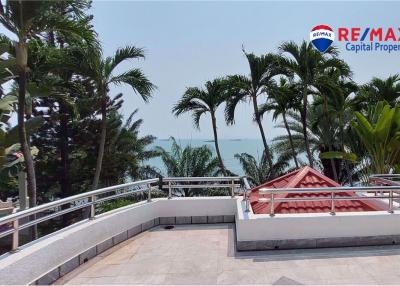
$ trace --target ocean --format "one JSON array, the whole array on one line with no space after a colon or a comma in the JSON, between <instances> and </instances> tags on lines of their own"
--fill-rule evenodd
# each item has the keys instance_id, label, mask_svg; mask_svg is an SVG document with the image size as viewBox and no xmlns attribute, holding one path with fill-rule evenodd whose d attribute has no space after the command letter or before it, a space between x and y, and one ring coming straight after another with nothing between
<instances>
[{"instance_id":1,"label":"ocean","mask_svg":"<svg viewBox=\"0 0 400 286\"><path fill-rule=\"evenodd\" d=\"M235 173L239 175L244 175L243 171L237 159L233 158L236 153L247 153L253 156L258 160L261 158L263 150L263 145L261 140L257 139L220 139L219 142L220 151L224 161L225 166L230 170ZM196 147L204 145L208 145L215 155L214 142L210 139L176 139L178 143L183 147L189 145ZM167 150L170 150L172 145L172 140L166 139L158 139L149 147L159 146ZM165 175L165 168L160 158L154 158L146 162L146 164L149 164L159 169Z\"/></svg>"}]
</instances>

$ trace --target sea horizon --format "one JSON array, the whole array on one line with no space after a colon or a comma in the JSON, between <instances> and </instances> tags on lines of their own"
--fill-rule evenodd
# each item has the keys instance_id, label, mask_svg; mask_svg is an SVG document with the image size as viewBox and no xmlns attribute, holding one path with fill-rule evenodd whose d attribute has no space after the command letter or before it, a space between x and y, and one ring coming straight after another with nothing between
<instances>
[{"instance_id":1,"label":"sea horizon","mask_svg":"<svg viewBox=\"0 0 400 286\"><path fill-rule=\"evenodd\" d=\"M263 152L263 144L261 139L233 138L231 139L218 139L220 149L222 158L227 169L238 175L244 175L243 171L238 160L234 158L234 154L247 153L253 156L258 160L260 160ZM184 147L189 145L193 147L198 147L206 145L211 149L214 155L216 155L214 143L214 139L201 139L175 138L178 144ZM167 150L171 150L172 140L168 138L158 138L148 147L151 149L157 146L161 147ZM159 169L163 175L166 175L166 170L160 157L147 160L145 163Z\"/></svg>"}]
</instances>

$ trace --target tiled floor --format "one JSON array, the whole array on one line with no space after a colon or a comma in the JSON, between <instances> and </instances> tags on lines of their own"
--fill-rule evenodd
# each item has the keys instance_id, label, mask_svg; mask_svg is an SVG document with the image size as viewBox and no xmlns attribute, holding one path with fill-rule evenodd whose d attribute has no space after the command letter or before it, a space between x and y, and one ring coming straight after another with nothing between
<instances>
[{"instance_id":1,"label":"tiled floor","mask_svg":"<svg viewBox=\"0 0 400 286\"><path fill-rule=\"evenodd\" d=\"M161 226L139 235L111 249L58 280L55 284L101 284L105 285L116 284L272 284L277 285L300 284L400 284L400 246L329 249L299 250L284 250L260 252L234 252L234 229L232 224L220 224L218 225L193 225L177 226L172 230L166 230Z\"/></svg>"}]
</instances>

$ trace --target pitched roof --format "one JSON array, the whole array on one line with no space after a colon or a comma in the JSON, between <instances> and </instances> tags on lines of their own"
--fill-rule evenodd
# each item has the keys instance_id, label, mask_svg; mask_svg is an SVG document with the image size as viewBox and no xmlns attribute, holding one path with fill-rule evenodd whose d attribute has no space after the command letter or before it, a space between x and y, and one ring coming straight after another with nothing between
<instances>
[{"instance_id":1,"label":"pitched roof","mask_svg":"<svg viewBox=\"0 0 400 286\"><path fill-rule=\"evenodd\" d=\"M258 186L251 190L250 201L254 214L262 214L269 213L270 209L270 203L262 202L258 202L258 198L267 198L271 195L261 195L257 192L262 188L308 188L331 187L340 187L341 185L310 167L306 166ZM292 198L315 197L327 197L327 201L279 202L275 202L275 213L309 213L330 212L330 192L322 192L320 193L310 193L298 194L288 193L276 195L275 198ZM382 202L377 200L359 200L355 201L345 200L343 201L335 201L335 206L336 212L378 211L387 209L386 205ZM354 196L357 194L351 190L334 194L337 196Z\"/></svg>"}]
</instances>

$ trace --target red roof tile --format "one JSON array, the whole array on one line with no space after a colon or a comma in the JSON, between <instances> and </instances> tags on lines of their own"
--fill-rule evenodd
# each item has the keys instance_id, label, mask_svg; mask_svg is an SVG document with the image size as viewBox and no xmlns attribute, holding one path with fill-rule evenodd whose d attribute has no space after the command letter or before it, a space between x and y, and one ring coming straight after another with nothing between
<instances>
[{"instance_id":1,"label":"red roof tile","mask_svg":"<svg viewBox=\"0 0 400 286\"><path fill-rule=\"evenodd\" d=\"M265 214L270 212L270 204L265 202L258 202L258 198L269 198L270 195L261 195L257 192L262 188L307 188L330 187L340 187L341 185L310 167L306 166L256 187L251 190L250 201L254 214ZM331 207L329 198L331 194L328 192L322 192L320 193L314 193L294 194L288 193L276 195L275 198L291 198L314 197L327 197L326 201L280 202L275 202L275 213L310 213L329 212ZM383 202L376 200L360 200L354 201L347 200L343 201L335 201L335 208L336 212L378 211L388 209ZM350 191L336 193L336 196L355 196L357 193Z\"/></svg>"}]
</instances>

